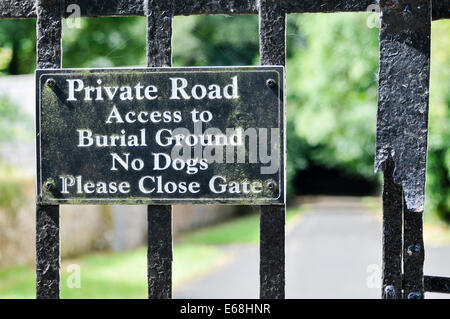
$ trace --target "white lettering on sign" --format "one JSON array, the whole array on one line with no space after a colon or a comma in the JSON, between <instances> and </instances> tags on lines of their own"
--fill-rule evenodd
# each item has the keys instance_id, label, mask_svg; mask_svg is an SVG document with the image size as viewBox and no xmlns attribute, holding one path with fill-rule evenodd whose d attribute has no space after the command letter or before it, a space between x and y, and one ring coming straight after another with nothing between
<instances>
[{"instance_id":1,"label":"white lettering on sign","mask_svg":"<svg viewBox=\"0 0 450 319\"><path fill-rule=\"evenodd\" d=\"M237 194L262 193L262 183L258 181L250 182L246 181L240 182L233 181L227 182L226 178L222 176L215 176L209 180L209 188L213 193L217 194L228 193L233 194Z\"/></svg>"},{"instance_id":2,"label":"white lettering on sign","mask_svg":"<svg viewBox=\"0 0 450 319\"><path fill-rule=\"evenodd\" d=\"M72 177L74 176L59 176L62 181L62 186L61 193L65 194L69 194L71 192L75 192L78 194L90 194L94 193L99 194L114 194L119 193L126 194L130 192L130 185L127 181L119 182L115 181L109 182L100 181L96 182L88 181L83 181L82 176Z\"/></svg>"},{"instance_id":3,"label":"white lettering on sign","mask_svg":"<svg viewBox=\"0 0 450 319\"><path fill-rule=\"evenodd\" d=\"M219 85L215 84L209 85L207 89L206 86L199 84L194 85L189 89L188 81L184 78L170 78L171 82L172 92L170 99L183 99L187 100L192 97L197 100L201 100L207 97L210 99L222 99L222 96L228 99L239 99L238 90L238 79L236 75L230 79L232 79L232 84L226 85L222 90Z\"/></svg>"},{"instance_id":4,"label":"white lettering on sign","mask_svg":"<svg viewBox=\"0 0 450 319\"><path fill-rule=\"evenodd\" d=\"M96 79L97 86L86 86L83 80L79 79L67 79L68 89L68 94L67 101L77 101L80 99L86 101L101 101L108 100L112 101L117 99L121 101L146 100L153 100L158 99L158 88L154 85L145 85L139 82L133 86L104 86L102 79ZM210 100L231 99L239 99L238 76L231 77L231 83L221 88L219 85L215 84L206 85L197 83L195 84L190 84L187 79L179 77L173 78L169 78L171 90L170 99L175 100L183 99L188 100L192 98L195 100L202 100L206 98Z\"/></svg>"}]
</instances>

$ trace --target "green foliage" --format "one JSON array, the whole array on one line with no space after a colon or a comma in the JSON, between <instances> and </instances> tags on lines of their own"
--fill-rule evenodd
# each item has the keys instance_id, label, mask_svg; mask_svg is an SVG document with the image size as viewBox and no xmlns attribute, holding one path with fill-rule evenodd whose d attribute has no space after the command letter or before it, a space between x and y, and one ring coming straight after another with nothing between
<instances>
[{"instance_id":1,"label":"green foliage","mask_svg":"<svg viewBox=\"0 0 450 319\"><path fill-rule=\"evenodd\" d=\"M234 65L249 65L257 63L259 46L258 29L258 21L256 16L221 16L176 17L174 21L174 64L182 66Z\"/></svg>"},{"instance_id":2,"label":"green foliage","mask_svg":"<svg viewBox=\"0 0 450 319\"><path fill-rule=\"evenodd\" d=\"M18 170L14 169L8 165L1 165L2 163L0 161L0 211L6 213L10 216L14 216L14 215L19 209L23 204L25 199L24 190L24 186L28 181L26 177Z\"/></svg>"},{"instance_id":3,"label":"green foliage","mask_svg":"<svg viewBox=\"0 0 450 319\"><path fill-rule=\"evenodd\" d=\"M0 96L0 142L11 141L15 140L20 136L27 136L30 127L23 124L28 124L29 118L20 112L18 106L14 104L5 96ZM21 184L22 180L14 175L14 170L0 162L0 209L8 214L12 214L18 210L23 199L22 188Z\"/></svg>"},{"instance_id":4,"label":"green foliage","mask_svg":"<svg viewBox=\"0 0 450 319\"><path fill-rule=\"evenodd\" d=\"M253 214L243 217L242 217L218 224L218 225L207 227L187 234L180 239L183 244L190 244L225 245L234 244L251 243L258 244L260 236L259 229L259 214ZM291 207L286 210L286 222L288 225L307 207L305 206L300 207Z\"/></svg>"},{"instance_id":5,"label":"green foliage","mask_svg":"<svg viewBox=\"0 0 450 319\"><path fill-rule=\"evenodd\" d=\"M63 51L64 49L63 66L68 68L73 67L102 67L125 66L146 66L146 51L145 47L146 31L146 19L143 17L132 17L120 18L110 17L108 18L85 18L81 19L81 28L68 27L70 26L64 22Z\"/></svg>"},{"instance_id":6,"label":"green foliage","mask_svg":"<svg viewBox=\"0 0 450 319\"><path fill-rule=\"evenodd\" d=\"M335 15L300 15L297 19L298 27L304 40L297 53L288 62L288 120L293 123L294 129L288 127L287 133L288 145L288 163L287 178L289 182L298 169L307 169L309 163L356 173L368 179L376 179L373 169L376 115L378 57L378 29L369 29L366 25L367 14L351 14ZM427 212L435 213L446 221L450 221L450 148L449 115L450 95L447 84L450 73L450 21L435 21L433 25L433 37L428 170L427 181Z\"/></svg>"},{"instance_id":7,"label":"green foliage","mask_svg":"<svg viewBox=\"0 0 450 319\"><path fill-rule=\"evenodd\" d=\"M20 111L17 105L11 102L9 98L5 96L0 95L0 142L13 139L21 131L19 123L23 121L24 115Z\"/></svg>"},{"instance_id":8,"label":"green foliage","mask_svg":"<svg viewBox=\"0 0 450 319\"><path fill-rule=\"evenodd\" d=\"M427 210L434 212L442 219L450 224L450 118L450 93L448 83L450 76L450 20L433 22L432 32L433 36L432 46L431 75L429 139L429 150L427 180L427 198L426 200Z\"/></svg>"},{"instance_id":9,"label":"green foliage","mask_svg":"<svg viewBox=\"0 0 450 319\"><path fill-rule=\"evenodd\" d=\"M183 66L199 66L254 65L259 65L259 42L258 19L257 15L239 15L233 16L219 15L209 16L203 16L175 17L174 22L173 49L174 65ZM294 46L297 37L291 35L296 33L297 28L294 19L288 19L288 33L289 31L287 56L289 57L293 54Z\"/></svg>"},{"instance_id":10,"label":"green foliage","mask_svg":"<svg viewBox=\"0 0 450 319\"><path fill-rule=\"evenodd\" d=\"M21 200L23 200L22 189L20 184L16 182L4 181L0 180L0 210L4 211L10 215L13 215L18 209L21 205Z\"/></svg>"},{"instance_id":11,"label":"green foliage","mask_svg":"<svg viewBox=\"0 0 450 319\"><path fill-rule=\"evenodd\" d=\"M295 127L296 134L306 141L308 153L299 153L308 162L331 168L337 168L364 176L369 179L374 179L373 168L373 160L376 120L376 109L378 57L378 30L365 27L365 15L342 14L338 15L298 15L298 25L301 33L304 37L304 43L288 63L288 117ZM288 133L288 143L294 137Z\"/></svg>"},{"instance_id":12,"label":"green foliage","mask_svg":"<svg viewBox=\"0 0 450 319\"><path fill-rule=\"evenodd\" d=\"M36 33L35 29L36 21L33 19L27 19L25 20L0 20L0 75L5 74L24 74L34 72L36 56Z\"/></svg>"},{"instance_id":13,"label":"green foliage","mask_svg":"<svg viewBox=\"0 0 450 319\"><path fill-rule=\"evenodd\" d=\"M34 72L35 64L36 37L35 26L36 22L33 20L22 20L18 21L10 20L0 20L0 75L10 74L14 75ZM20 136L26 135L30 128L29 118L22 113L17 105L10 100L6 95L0 95L0 142L8 141Z\"/></svg>"},{"instance_id":14,"label":"green foliage","mask_svg":"<svg viewBox=\"0 0 450 319\"><path fill-rule=\"evenodd\" d=\"M295 195L294 183L294 179L298 171L302 170L306 170L310 164L310 160L308 156L314 149L309 145L305 139L297 134L295 130L295 122L289 117L287 121L286 136L287 143L286 148L286 176L287 198L291 197Z\"/></svg>"}]
</instances>

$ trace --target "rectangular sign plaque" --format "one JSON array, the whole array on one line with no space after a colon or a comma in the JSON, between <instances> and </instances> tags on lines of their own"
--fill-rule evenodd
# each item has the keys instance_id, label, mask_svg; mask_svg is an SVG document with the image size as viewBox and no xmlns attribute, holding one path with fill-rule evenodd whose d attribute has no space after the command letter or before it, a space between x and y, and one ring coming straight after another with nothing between
<instances>
[{"instance_id":1,"label":"rectangular sign plaque","mask_svg":"<svg viewBox=\"0 0 450 319\"><path fill-rule=\"evenodd\" d=\"M207 68L137 68L36 70L37 98L37 197L40 204L169 204L192 203L255 204L281 204L285 202L284 168L284 69L280 67L211 67Z\"/></svg>"}]
</instances>

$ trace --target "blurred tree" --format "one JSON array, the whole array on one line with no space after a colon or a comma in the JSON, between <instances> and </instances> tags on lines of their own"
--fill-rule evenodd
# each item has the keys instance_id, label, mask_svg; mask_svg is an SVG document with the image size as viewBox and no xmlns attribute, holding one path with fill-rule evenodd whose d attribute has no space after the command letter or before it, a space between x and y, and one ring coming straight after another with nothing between
<instances>
[{"instance_id":1,"label":"blurred tree","mask_svg":"<svg viewBox=\"0 0 450 319\"><path fill-rule=\"evenodd\" d=\"M443 21L435 21L432 25L432 36L431 83L430 95L429 152L427 178L427 201L426 203L428 211L436 212L439 217L450 224L450 113L450 92L449 88L450 68L450 21L445 20Z\"/></svg>"},{"instance_id":2,"label":"blurred tree","mask_svg":"<svg viewBox=\"0 0 450 319\"><path fill-rule=\"evenodd\" d=\"M311 165L319 165L331 168L336 168L350 173L355 172L369 180L377 179L373 172L374 143L375 139L378 60L378 28L367 28L367 14L348 14L334 15L298 15L297 21L300 34L304 36L304 42L298 53L288 61L288 118L294 126L295 136L288 127L288 181L294 180L292 176L300 169L307 169ZM449 116L450 94L447 83L450 73L450 21L435 21L433 25L429 150L427 185L427 216L431 211L450 223L450 148Z\"/></svg>"},{"instance_id":3,"label":"blurred tree","mask_svg":"<svg viewBox=\"0 0 450 319\"><path fill-rule=\"evenodd\" d=\"M146 66L146 52L145 48L146 34L146 19L143 17L109 17L107 18L85 18L81 19L81 28L72 27L68 24L64 23L63 45L63 67L69 68L74 67L87 67L91 68L96 67L133 66Z\"/></svg>"},{"instance_id":4,"label":"blurred tree","mask_svg":"<svg viewBox=\"0 0 450 319\"><path fill-rule=\"evenodd\" d=\"M173 40L174 64L181 66L206 66L211 65L215 66L238 65L259 65L259 41L258 18L256 15L237 15L233 16L223 15L206 15L204 16L192 16L186 17L182 16L174 18L174 35ZM288 58L292 56L295 49L294 43L300 37L296 36L291 36L297 34L297 27L294 19L288 19L288 33L291 35L288 38L287 55Z\"/></svg>"},{"instance_id":5,"label":"blurred tree","mask_svg":"<svg viewBox=\"0 0 450 319\"><path fill-rule=\"evenodd\" d=\"M258 64L259 43L258 28L258 21L256 16L229 16L222 15L218 16L198 16L193 19L190 17L176 17L174 24L174 61L176 65L190 65L194 66L221 65L245 65Z\"/></svg>"},{"instance_id":6,"label":"blurred tree","mask_svg":"<svg viewBox=\"0 0 450 319\"><path fill-rule=\"evenodd\" d=\"M32 73L35 69L36 39L36 34L35 27L36 23L34 19L28 19L26 20L0 20L0 74L23 74Z\"/></svg>"},{"instance_id":7,"label":"blurred tree","mask_svg":"<svg viewBox=\"0 0 450 319\"><path fill-rule=\"evenodd\" d=\"M299 15L297 21L299 30L304 37L304 43L288 63L288 116L294 124L297 135L303 138L310 147L308 154L301 154L310 162L329 168L338 168L351 173L356 173L372 180L376 178L373 173L373 155L375 142L378 58L378 29L370 29L365 26L365 15L350 14L328 15L316 14L318 15Z\"/></svg>"}]
</instances>

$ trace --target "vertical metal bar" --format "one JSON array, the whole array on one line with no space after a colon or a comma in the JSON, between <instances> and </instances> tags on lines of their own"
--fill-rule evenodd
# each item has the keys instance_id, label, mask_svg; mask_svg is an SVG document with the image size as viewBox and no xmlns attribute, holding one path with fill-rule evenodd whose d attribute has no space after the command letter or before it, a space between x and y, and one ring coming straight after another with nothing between
<instances>
[{"instance_id":1,"label":"vertical metal bar","mask_svg":"<svg viewBox=\"0 0 450 319\"><path fill-rule=\"evenodd\" d=\"M423 231L423 212L417 212L407 209L405 204L404 215L404 233L403 258L404 280L404 299L424 299L424 279L423 270L425 254L424 250Z\"/></svg>"},{"instance_id":2,"label":"vertical metal bar","mask_svg":"<svg viewBox=\"0 0 450 319\"><path fill-rule=\"evenodd\" d=\"M260 214L260 299L285 299L285 205L266 205L261 207Z\"/></svg>"},{"instance_id":3,"label":"vertical metal bar","mask_svg":"<svg viewBox=\"0 0 450 319\"><path fill-rule=\"evenodd\" d=\"M423 298L423 260L422 217L424 209L427 150L430 67L431 22L432 18L431 0L408 0L402 1L380 0L382 16L380 35L380 55L379 98L377 128L376 168L386 167L385 162L393 160L393 181L402 187L404 202L403 208L404 222L403 266L405 282L403 296L409 298Z\"/></svg>"},{"instance_id":4,"label":"vertical metal bar","mask_svg":"<svg viewBox=\"0 0 450 319\"><path fill-rule=\"evenodd\" d=\"M172 66L172 29L173 9L172 0L146 0L145 5L147 20L147 62L149 67L168 67Z\"/></svg>"},{"instance_id":5,"label":"vertical metal bar","mask_svg":"<svg viewBox=\"0 0 450 319\"><path fill-rule=\"evenodd\" d=\"M385 162L383 182L383 246L383 251L382 256L383 260L382 267L383 271L382 276L382 299L402 299L402 250L403 246L402 239L402 212L403 196L401 186L395 183L393 179L394 165L391 159Z\"/></svg>"},{"instance_id":6,"label":"vertical metal bar","mask_svg":"<svg viewBox=\"0 0 450 319\"><path fill-rule=\"evenodd\" d=\"M62 62L62 16L64 9L64 0L37 0L37 67L40 69L54 69L61 68Z\"/></svg>"},{"instance_id":7,"label":"vertical metal bar","mask_svg":"<svg viewBox=\"0 0 450 319\"><path fill-rule=\"evenodd\" d=\"M414 15L413 42L414 47L417 52L410 56L409 69L412 70L417 69L419 64L421 71L411 83L412 95L416 107L419 111L415 113L416 119L420 124L416 127L424 128L419 134L417 139L420 143L422 148L423 158L418 165L418 169L423 175L422 182L419 191L412 192L411 196L418 196L420 205L415 205L412 199L408 198L406 193L404 200L404 232L403 259L404 281L404 298L409 299L424 299L424 276L423 271L425 255L425 250L423 236L423 217L425 197L425 185L428 125L429 95L431 47L431 34L432 6L431 1L423 0L417 0L412 3L410 9ZM410 74L415 75L412 71ZM419 23L419 27L415 26Z\"/></svg>"},{"instance_id":8,"label":"vertical metal bar","mask_svg":"<svg viewBox=\"0 0 450 319\"><path fill-rule=\"evenodd\" d=\"M152 206L148 205L148 296L152 299L170 299L172 295L172 210L170 205Z\"/></svg>"},{"instance_id":9,"label":"vertical metal bar","mask_svg":"<svg viewBox=\"0 0 450 319\"><path fill-rule=\"evenodd\" d=\"M424 211L428 129L428 116L430 65L431 9L429 0L410 0L404 1L380 0L382 16L380 35L380 57L379 94L376 147L376 165L377 171L388 158L392 158L395 164L394 177L397 184L401 184L408 209L419 212Z\"/></svg>"},{"instance_id":10,"label":"vertical metal bar","mask_svg":"<svg viewBox=\"0 0 450 319\"><path fill-rule=\"evenodd\" d=\"M36 204L36 297L39 299L58 299L60 296L60 221L59 206L42 205ZM60 0L37 0L37 67L41 69L46 69L61 68L62 46L62 14L64 6L64 1ZM39 150L39 125L36 125L36 132L37 150Z\"/></svg>"},{"instance_id":11,"label":"vertical metal bar","mask_svg":"<svg viewBox=\"0 0 450 319\"><path fill-rule=\"evenodd\" d=\"M148 297L152 299L170 299L172 295L172 209L170 205L152 206L148 205ZM172 64L172 29L173 7L172 0L145 0L145 9L147 20L147 65L150 67L170 67Z\"/></svg>"},{"instance_id":12,"label":"vertical metal bar","mask_svg":"<svg viewBox=\"0 0 450 319\"><path fill-rule=\"evenodd\" d=\"M36 299L59 299L60 295L60 239L59 206L47 206L37 205L36 208Z\"/></svg>"},{"instance_id":13,"label":"vertical metal bar","mask_svg":"<svg viewBox=\"0 0 450 319\"><path fill-rule=\"evenodd\" d=\"M265 206L261 206L260 215L260 299L281 299L285 298L285 205L269 205ZM261 65L285 65L286 61L286 14L280 4L273 0L261 0L259 11L260 45Z\"/></svg>"},{"instance_id":14,"label":"vertical metal bar","mask_svg":"<svg viewBox=\"0 0 450 319\"><path fill-rule=\"evenodd\" d=\"M281 65L285 66L286 62L286 14L281 5L274 0L261 0L259 10L259 21L260 43L260 61L261 65Z\"/></svg>"}]
</instances>

